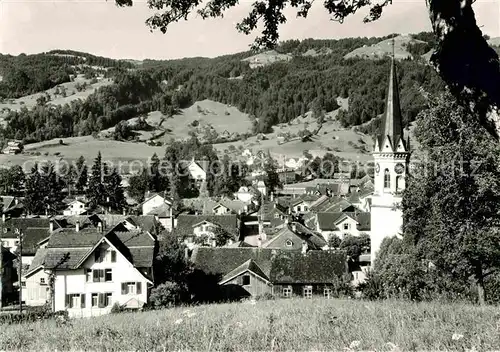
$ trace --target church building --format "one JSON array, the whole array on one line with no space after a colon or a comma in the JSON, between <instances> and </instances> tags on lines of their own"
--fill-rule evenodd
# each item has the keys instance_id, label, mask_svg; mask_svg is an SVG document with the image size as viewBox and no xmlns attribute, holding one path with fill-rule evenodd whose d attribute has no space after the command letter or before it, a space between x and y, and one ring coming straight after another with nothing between
<instances>
[{"instance_id":1,"label":"church building","mask_svg":"<svg viewBox=\"0 0 500 352\"><path fill-rule=\"evenodd\" d=\"M384 238L402 234L403 216L400 206L402 199L402 192L405 188L405 178L407 174L410 154L410 147L409 138L405 139L403 133L402 119L399 98L399 93L394 55L391 60L391 65L385 111L379 131L375 137L374 149L372 154L374 159L374 192L372 197L371 214L371 265L373 266L377 253Z\"/></svg>"}]
</instances>

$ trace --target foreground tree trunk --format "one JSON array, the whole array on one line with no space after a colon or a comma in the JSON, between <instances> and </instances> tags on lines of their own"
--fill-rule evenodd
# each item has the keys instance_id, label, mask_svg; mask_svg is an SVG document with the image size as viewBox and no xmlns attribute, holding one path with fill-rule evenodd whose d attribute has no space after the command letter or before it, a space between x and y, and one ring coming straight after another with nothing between
<instances>
[{"instance_id":1,"label":"foreground tree trunk","mask_svg":"<svg viewBox=\"0 0 500 352\"><path fill-rule=\"evenodd\" d=\"M484 278L483 271L480 264L475 267L475 275L477 290L478 297L478 301L480 305L485 305L486 299L486 294L484 284Z\"/></svg>"},{"instance_id":2,"label":"foreground tree trunk","mask_svg":"<svg viewBox=\"0 0 500 352\"><path fill-rule=\"evenodd\" d=\"M474 0L426 0L432 27L437 39L437 46L431 58L431 62L459 102L470 109L480 120L482 125L486 127L488 131L498 139L500 135L500 121L497 113L500 106L500 65L497 53L488 45L476 23L472 6Z\"/></svg>"}]
</instances>

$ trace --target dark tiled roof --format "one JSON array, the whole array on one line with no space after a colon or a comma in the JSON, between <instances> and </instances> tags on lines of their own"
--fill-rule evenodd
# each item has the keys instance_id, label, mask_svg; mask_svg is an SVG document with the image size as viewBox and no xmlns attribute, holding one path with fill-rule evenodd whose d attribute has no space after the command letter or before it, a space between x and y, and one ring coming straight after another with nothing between
<instances>
[{"instance_id":1,"label":"dark tiled roof","mask_svg":"<svg viewBox=\"0 0 500 352\"><path fill-rule=\"evenodd\" d=\"M27 273L25 274L28 276L35 270L44 264L45 259L48 249L44 248L39 248L36 252L31 264L30 265Z\"/></svg>"},{"instance_id":2,"label":"dark tiled roof","mask_svg":"<svg viewBox=\"0 0 500 352\"><path fill-rule=\"evenodd\" d=\"M292 284L296 283L313 284L333 283L335 279L347 272L347 255L343 252L321 251L310 251L305 255L299 252L283 251L273 260L272 269L270 273L271 282L276 283Z\"/></svg>"},{"instance_id":3,"label":"dark tiled roof","mask_svg":"<svg viewBox=\"0 0 500 352\"><path fill-rule=\"evenodd\" d=\"M45 269L76 269L79 265L82 260L89 254L93 247L88 247L86 248L47 248L46 251L45 257L43 260L43 264Z\"/></svg>"},{"instance_id":4,"label":"dark tiled roof","mask_svg":"<svg viewBox=\"0 0 500 352\"><path fill-rule=\"evenodd\" d=\"M129 248L130 256L129 260L132 262L135 267L140 268L147 268L153 266L154 256L154 247L132 247L134 248Z\"/></svg>"},{"instance_id":5,"label":"dark tiled roof","mask_svg":"<svg viewBox=\"0 0 500 352\"><path fill-rule=\"evenodd\" d=\"M34 255L37 251L39 242L47 238L51 235L49 228L42 229L34 228L28 228L23 231L22 255Z\"/></svg>"},{"instance_id":6,"label":"dark tiled roof","mask_svg":"<svg viewBox=\"0 0 500 352\"><path fill-rule=\"evenodd\" d=\"M154 239L150 235L145 232L141 231L129 231L127 232L112 232L107 235L108 238L114 234L121 243L128 247L154 247L155 243Z\"/></svg>"},{"instance_id":7,"label":"dark tiled roof","mask_svg":"<svg viewBox=\"0 0 500 352\"><path fill-rule=\"evenodd\" d=\"M229 233L234 235L238 234L238 221L237 216L233 214L225 215L192 215L180 214L177 219L177 226L174 231L177 236L184 236L193 234L193 226L204 221L210 222L219 226Z\"/></svg>"},{"instance_id":8,"label":"dark tiled roof","mask_svg":"<svg viewBox=\"0 0 500 352\"><path fill-rule=\"evenodd\" d=\"M127 217L127 221L131 222L133 225L138 226L144 231L148 231L152 233L153 233L155 228L156 222L155 216L153 215L146 215L144 216L129 216Z\"/></svg>"},{"instance_id":9,"label":"dark tiled roof","mask_svg":"<svg viewBox=\"0 0 500 352\"><path fill-rule=\"evenodd\" d=\"M262 246L266 248L270 248L294 250L298 250L302 248L303 240L307 243L309 249L320 249L327 245L326 241L321 236L314 233L299 223L292 223L294 224L289 224L275 234L271 240ZM285 246L288 240L292 241L292 246ZM293 231L293 225L295 225L295 231Z\"/></svg>"},{"instance_id":10,"label":"dark tiled roof","mask_svg":"<svg viewBox=\"0 0 500 352\"><path fill-rule=\"evenodd\" d=\"M227 274L221 279L221 283L230 279L237 276L248 270L261 277L269 281L269 279L267 276L257 264L251 259L250 259L244 263Z\"/></svg>"},{"instance_id":11,"label":"dark tiled roof","mask_svg":"<svg viewBox=\"0 0 500 352\"><path fill-rule=\"evenodd\" d=\"M344 217L347 216L353 219L358 222L357 229L360 231L369 231L371 227L371 214L368 212L354 213L356 212L337 212L333 213L328 212L324 213L317 213L317 219L319 226L320 230L338 230L337 226L334 224Z\"/></svg>"},{"instance_id":12,"label":"dark tiled roof","mask_svg":"<svg viewBox=\"0 0 500 352\"><path fill-rule=\"evenodd\" d=\"M344 216L344 213L340 212L320 212L322 213L317 213L317 221L319 229L326 231L338 230L337 225L336 227L335 222L343 216Z\"/></svg>"},{"instance_id":13,"label":"dark tiled roof","mask_svg":"<svg viewBox=\"0 0 500 352\"><path fill-rule=\"evenodd\" d=\"M82 230L78 232L71 230L63 230L52 233L48 242L47 248L90 248L94 246L103 237L104 233L89 229L90 230Z\"/></svg>"},{"instance_id":14,"label":"dark tiled roof","mask_svg":"<svg viewBox=\"0 0 500 352\"><path fill-rule=\"evenodd\" d=\"M216 247L198 247L193 250L193 253L191 259L196 267L208 274L213 274L223 276L247 261L252 258L265 273L269 273L271 268L271 261L273 254L276 250L261 248L238 248Z\"/></svg>"},{"instance_id":15,"label":"dark tiled roof","mask_svg":"<svg viewBox=\"0 0 500 352\"><path fill-rule=\"evenodd\" d=\"M192 257L195 267L209 274L219 275L223 277L251 259L273 283L301 283L305 284L322 283L332 283L335 278L340 276L347 272L347 257L344 251L310 251L303 255L301 251L281 250L262 248L249 248L199 247L194 249Z\"/></svg>"},{"instance_id":16,"label":"dark tiled roof","mask_svg":"<svg viewBox=\"0 0 500 352\"><path fill-rule=\"evenodd\" d=\"M233 212L236 213L242 212L246 210L247 206L243 201L237 200L233 200L225 198L219 200L215 206L214 207L218 207L216 206L221 205Z\"/></svg>"},{"instance_id":17,"label":"dark tiled roof","mask_svg":"<svg viewBox=\"0 0 500 352\"><path fill-rule=\"evenodd\" d=\"M0 222L0 238L17 238L16 229L20 229L23 234L22 245L22 255L34 255L36 251L38 242L46 238L50 235L49 228L49 218L9 218L4 222Z\"/></svg>"}]
</instances>

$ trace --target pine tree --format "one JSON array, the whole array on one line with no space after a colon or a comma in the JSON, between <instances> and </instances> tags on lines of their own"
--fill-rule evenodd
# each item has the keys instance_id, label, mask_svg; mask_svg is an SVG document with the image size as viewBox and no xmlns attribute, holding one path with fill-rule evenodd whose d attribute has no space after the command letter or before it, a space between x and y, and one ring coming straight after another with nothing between
<instances>
[{"instance_id":1,"label":"pine tree","mask_svg":"<svg viewBox=\"0 0 500 352\"><path fill-rule=\"evenodd\" d=\"M49 214L56 215L58 211L62 206L62 200L64 199L64 195L62 191L64 185L59 175L56 171L53 164L49 163L42 168L42 173L41 177L42 183L42 187L44 194L45 203L44 205L47 210Z\"/></svg>"},{"instance_id":2,"label":"pine tree","mask_svg":"<svg viewBox=\"0 0 500 352\"><path fill-rule=\"evenodd\" d=\"M148 190L155 192L160 192L165 190L167 186L167 180L165 176L161 174L160 165L161 162L156 153L154 153L151 159L150 168L150 174L145 176L149 176L148 185Z\"/></svg>"},{"instance_id":3,"label":"pine tree","mask_svg":"<svg viewBox=\"0 0 500 352\"><path fill-rule=\"evenodd\" d=\"M116 211L120 211L126 206L126 202L122 185L121 186L122 179L115 167L109 176L105 176L105 180L104 184L106 199L106 205L112 209Z\"/></svg>"},{"instance_id":4,"label":"pine tree","mask_svg":"<svg viewBox=\"0 0 500 352\"><path fill-rule=\"evenodd\" d=\"M179 159L178 152L171 144L166 150L165 156L165 160L167 164L168 175L169 185L169 195L172 200L172 207L174 211L179 211L182 206L182 200L180 194L181 189L182 185L182 181L180 175L182 165L180 165Z\"/></svg>"},{"instance_id":5,"label":"pine tree","mask_svg":"<svg viewBox=\"0 0 500 352\"><path fill-rule=\"evenodd\" d=\"M80 156L76 163L75 171L76 173L75 187L77 191L82 192L84 191L88 181L88 174L87 165L85 164L85 160L83 156Z\"/></svg>"},{"instance_id":6,"label":"pine tree","mask_svg":"<svg viewBox=\"0 0 500 352\"><path fill-rule=\"evenodd\" d=\"M102 163L102 159L100 151L99 151L97 156L91 169L90 176L88 182L88 186L86 194L91 207L92 208L99 206L104 204L106 199L104 183L104 177L107 173L107 165L104 163Z\"/></svg>"},{"instance_id":7,"label":"pine tree","mask_svg":"<svg viewBox=\"0 0 500 352\"><path fill-rule=\"evenodd\" d=\"M277 172L277 167L276 162L271 156L269 150L268 155L265 162L264 166L265 178L265 183L267 187L269 193L274 193L277 189L282 187L282 185Z\"/></svg>"},{"instance_id":8,"label":"pine tree","mask_svg":"<svg viewBox=\"0 0 500 352\"><path fill-rule=\"evenodd\" d=\"M127 189L127 193L129 197L133 198L135 200L139 203L143 201L145 194L148 189L150 180L146 168L144 168L140 174L135 175L131 177L129 181L129 185Z\"/></svg>"},{"instance_id":9,"label":"pine tree","mask_svg":"<svg viewBox=\"0 0 500 352\"><path fill-rule=\"evenodd\" d=\"M44 214L45 210L45 205L44 198L45 196L43 186L43 182L40 174L38 170L38 166L39 165L35 164L28 175L26 181L25 193L25 197L24 204L29 214L34 214L39 215Z\"/></svg>"}]
</instances>

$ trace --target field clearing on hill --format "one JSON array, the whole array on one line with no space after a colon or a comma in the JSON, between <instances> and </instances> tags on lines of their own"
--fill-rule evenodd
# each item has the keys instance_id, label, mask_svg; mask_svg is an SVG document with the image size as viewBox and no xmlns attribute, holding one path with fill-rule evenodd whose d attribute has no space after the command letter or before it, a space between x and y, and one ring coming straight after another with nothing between
<instances>
[{"instance_id":1,"label":"field clearing on hill","mask_svg":"<svg viewBox=\"0 0 500 352\"><path fill-rule=\"evenodd\" d=\"M336 119L336 117L340 109L326 114L326 120L318 134L314 136L310 142L303 142L299 139L295 139L281 144L278 143L278 135L287 133L295 135L300 131L306 129L312 132L318 129L318 123L312 116L311 112L306 113L306 117L298 117L288 123L284 123L273 127L273 132L266 135L266 139L258 140L257 136L253 136L244 141L240 141L216 144L214 145L217 150L222 152L232 145L238 148L249 149L255 153L260 150L266 152L269 150L272 156L282 162L283 158L301 157L306 149L311 155L320 157L329 152L343 158L354 160L365 161L371 160L371 156L369 152L362 152L363 149L370 151L373 143L371 137L354 131L353 129L346 129L342 127ZM337 98L341 109L348 109L348 99Z\"/></svg>"},{"instance_id":2,"label":"field clearing on hill","mask_svg":"<svg viewBox=\"0 0 500 352\"><path fill-rule=\"evenodd\" d=\"M356 49L349 53L344 56L344 59L359 57L360 58L379 59L385 56L392 54L392 39L388 39L379 42L370 46L364 46ZM401 35L394 38L394 53L395 59L400 60L413 57L411 53L406 50L406 45L410 43L424 43L423 41L417 40L408 35Z\"/></svg>"},{"instance_id":3,"label":"field clearing on hill","mask_svg":"<svg viewBox=\"0 0 500 352\"><path fill-rule=\"evenodd\" d=\"M116 163L121 162L124 164L136 160L145 161L155 153L162 157L166 148L149 146L144 143L123 142L111 140L99 140L95 139L91 136L77 137L63 138L64 145L59 145L59 139L52 140L26 145L24 154L10 155L0 154L0 165L4 167L9 167L15 165L23 165L32 166L34 162L49 161L55 162L61 159L71 162L83 155L88 163L86 164L91 164L99 151L101 152L103 159ZM32 153L40 153L40 155L35 155Z\"/></svg>"},{"instance_id":4,"label":"field clearing on hill","mask_svg":"<svg viewBox=\"0 0 500 352\"><path fill-rule=\"evenodd\" d=\"M190 131L198 131L199 135L203 136L203 129L211 127L219 134L225 131L232 133L246 133L251 131L252 124L249 118L249 115L240 111L235 107L206 99L206 100L196 102L190 107L182 110L171 118L165 118L161 112L157 111L149 112L146 121L155 131L137 131L141 140L147 140L153 136L153 133L157 135L164 130L168 130L166 134L154 140L165 143L173 139L188 139ZM101 132L101 136L109 136L114 130L114 126ZM136 124L137 118L127 120L130 125ZM192 126L193 121L198 121L199 125L196 127Z\"/></svg>"},{"instance_id":5,"label":"field clearing on hill","mask_svg":"<svg viewBox=\"0 0 500 352\"><path fill-rule=\"evenodd\" d=\"M458 303L417 303L397 301L370 302L354 300L329 300L318 298L310 299L294 298L282 300L210 305L135 313L126 313L73 321L69 324L59 328L54 321L44 321L19 325L1 326L0 350L30 351L35 350L95 350L118 351L130 350L153 351L293 351L346 351L463 350L500 350L497 308L492 306L482 307Z\"/></svg>"},{"instance_id":6,"label":"field clearing on hill","mask_svg":"<svg viewBox=\"0 0 500 352\"><path fill-rule=\"evenodd\" d=\"M63 97L60 95L54 96L55 87L42 92L37 93L12 100L12 102L8 102L0 103L0 111L5 108L16 111L20 110L24 106L30 109L35 106L37 98L45 94L45 93L50 94L51 98L50 102L47 104L58 105L64 105L65 103L69 103L74 100L80 99L84 100L97 89L103 86L110 85L112 80L105 78L98 78L98 83L90 84L91 79L85 79L82 74L77 76L73 82L68 82L58 85L67 89L67 96ZM88 85L85 91L78 92L75 87L77 83L83 84L85 81Z\"/></svg>"},{"instance_id":7,"label":"field clearing on hill","mask_svg":"<svg viewBox=\"0 0 500 352\"><path fill-rule=\"evenodd\" d=\"M123 142L110 139L115 127L101 131L99 140L91 136L62 138L64 145L59 144L60 138L26 145L24 154L12 155L0 154L0 165L9 167L15 165L31 165L36 161L40 162L48 160L54 162L62 158L69 161L75 160L83 155L89 163L101 151L103 158L115 162L129 162L135 160L146 160L155 153L161 157L164 153L166 144L172 139L189 139L189 132L195 128L191 125L196 119L199 123L198 130L212 126L219 134L226 130L230 133L245 133L251 131L251 122L248 115L233 107L209 100L203 100L196 103L172 118L164 119L164 115L157 111L149 113L146 120L153 130L149 131L137 131L141 142ZM214 148L221 154L227 153L234 159L241 159L241 151L228 152L229 145L250 149L255 153L260 150L265 151L269 150L272 156L282 162L284 158L301 157L306 149L314 156L321 156L328 152L347 159L363 161L371 160L371 155L361 150L370 150L372 142L371 137L356 132L351 129L343 129L336 120L337 111L326 114L327 120L318 134L309 142L302 142L300 139L278 144L278 135L282 133L296 134L306 128L313 132L319 126L309 111L305 117L299 117L288 123L275 126L273 133L267 134L265 140L258 140L255 135L243 141L214 144ZM170 131L155 140L163 142L163 146L150 146L145 143L153 134L157 135L166 129ZM339 98L338 102L342 109L348 109L348 100ZM137 122L137 117L127 121L132 125Z\"/></svg>"}]
</instances>

